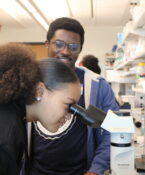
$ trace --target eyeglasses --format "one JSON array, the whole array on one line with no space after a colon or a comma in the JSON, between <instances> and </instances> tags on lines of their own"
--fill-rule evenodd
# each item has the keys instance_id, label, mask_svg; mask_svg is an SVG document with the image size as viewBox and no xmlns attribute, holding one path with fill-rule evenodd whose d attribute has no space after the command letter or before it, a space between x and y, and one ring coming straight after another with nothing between
<instances>
[{"instance_id":1,"label":"eyeglasses","mask_svg":"<svg viewBox=\"0 0 145 175\"><path fill-rule=\"evenodd\" d=\"M56 41L52 41L52 43L55 47L55 49L59 51L63 51L66 46L68 47L66 48L68 48L70 52L75 53L79 53L80 51L81 45L77 43L68 43L68 44L63 41L59 40L54 40Z\"/></svg>"}]
</instances>

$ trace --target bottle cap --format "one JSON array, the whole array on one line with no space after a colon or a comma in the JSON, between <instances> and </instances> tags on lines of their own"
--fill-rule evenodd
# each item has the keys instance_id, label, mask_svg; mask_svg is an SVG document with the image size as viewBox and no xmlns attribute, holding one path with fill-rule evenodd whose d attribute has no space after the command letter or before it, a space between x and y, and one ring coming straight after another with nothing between
<instances>
[{"instance_id":1,"label":"bottle cap","mask_svg":"<svg viewBox=\"0 0 145 175\"><path fill-rule=\"evenodd\" d=\"M138 66L145 66L145 62L140 62L139 61Z\"/></svg>"}]
</instances>

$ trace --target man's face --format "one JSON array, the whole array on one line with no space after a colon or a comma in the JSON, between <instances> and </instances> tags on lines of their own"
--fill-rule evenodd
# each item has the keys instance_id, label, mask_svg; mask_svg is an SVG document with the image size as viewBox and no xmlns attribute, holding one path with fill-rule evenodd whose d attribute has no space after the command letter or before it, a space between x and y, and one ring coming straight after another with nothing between
<instances>
[{"instance_id":1,"label":"man's face","mask_svg":"<svg viewBox=\"0 0 145 175\"><path fill-rule=\"evenodd\" d=\"M75 64L76 61L79 55L81 48L81 40L80 35L74 32L62 29L59 29L55 31L54 35L51 39L51 40L46 42L46 44L48 48L48 56L54 58L52 57L57 58L64 62L72 68L74 68Z\"/></svg>"}]
</instances>

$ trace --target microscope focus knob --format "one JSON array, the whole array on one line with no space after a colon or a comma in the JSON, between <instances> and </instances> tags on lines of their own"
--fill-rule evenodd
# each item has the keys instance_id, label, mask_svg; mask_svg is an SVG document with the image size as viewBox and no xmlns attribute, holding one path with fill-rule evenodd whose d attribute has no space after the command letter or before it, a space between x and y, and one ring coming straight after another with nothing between
<instances>
[{"instance_id":1,"label":"microscope focus knob","mask_svg":"<svg viewBox=\"0 0 145 175\"><path fill-rule=\"evenodd\" d=\"M135 125L137 128L141 128L142 124L141 122L137 121L136 123L135 121Z\"/></svg>"}]
</instances>

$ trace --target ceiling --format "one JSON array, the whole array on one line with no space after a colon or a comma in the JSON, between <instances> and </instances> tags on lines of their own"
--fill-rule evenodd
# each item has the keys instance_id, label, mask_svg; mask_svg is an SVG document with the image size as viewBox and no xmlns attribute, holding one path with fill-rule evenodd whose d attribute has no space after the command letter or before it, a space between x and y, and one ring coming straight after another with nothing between
<instances>
[{"instance_id":1,"label":"ceiling","mask_svg":"<svg viewBox=\"0 0 145 175\"><path fill-rule=\"evenodd\" d=\"M65 16L67 16L78 19L83 25L90 26L90 25L97 26L124 26L129 19L130 17L130 1L132 0L0 0L0 17L1 31L4 27L5 29L9 28L14 29L20 28L21 29L25 28L41 26L42 28L42 24L36 20L35 16L37 12L43 19L45 23L45 31L51 21L58 17ZM30 2L28 3L32 4L34 9L27 9L28 5L26 3Z\"/></svg>"}]
</instances>

